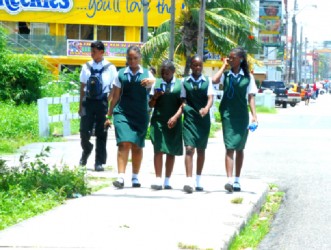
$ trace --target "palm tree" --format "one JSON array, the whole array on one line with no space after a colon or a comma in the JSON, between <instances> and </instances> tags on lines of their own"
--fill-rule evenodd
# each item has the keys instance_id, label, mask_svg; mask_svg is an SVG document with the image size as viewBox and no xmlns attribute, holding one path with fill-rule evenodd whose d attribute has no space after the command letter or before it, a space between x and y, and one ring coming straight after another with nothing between
<instances>
[{"instance_id":1,"label":"palm tree","mask_svg":"<svg viewBox=\"0 0 331 250\"><path fill-rule=\"evenodd\" d=\"M250 52L258 48L258 41L251 35L253 27L258 27L261 25L251 17L254 9L253 1L243 0L216 0L206 3L205 21L205 40L207 44L207 48L210 52L222 55L227 55L231 49L239 45L244 47ZM175 38L175 59L176 63L186 61L184 75L188 75L190 66L190 62L189 58L196 52L197 43L200 0L184 0L185 8L181 12L180 16L176 17ZM159 26L154 35L144 46L142 50L144 63L150 65L159 65L163 60L168 58L169 41L170 33L170 19Z\"/></svg>"}]
</instances>

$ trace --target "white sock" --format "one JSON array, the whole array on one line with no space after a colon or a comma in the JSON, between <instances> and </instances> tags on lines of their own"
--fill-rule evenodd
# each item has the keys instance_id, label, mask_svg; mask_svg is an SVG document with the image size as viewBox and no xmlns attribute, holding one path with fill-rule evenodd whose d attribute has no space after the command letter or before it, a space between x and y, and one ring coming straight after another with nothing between
<instances>
[{"instance_id":1,"label":"white sock","mask_svg":"<svg viewBox=\"0 0 331 250\"><path fill-rule=\"evenodd\" d=\"M133 172L132 177L132 179L138 179L138 174L134 174Z\"/></svg>"},{"instance_id":2,"label":"white sock","mask_svg":"<svg viewBox=\"0 0 331 250\"><path fill-rule=\"evenodd\" d=\"M233 178L231 177L227 177L227 183L233 184L231 183L233 183Z\"/></svg>"},{"instance_id":3,"label":"white sock","mask_svg":"<svg viewBox=\"0 0 331 250\"><path fill-rule=\"evenodd\" d=\"M196 187L200 187L200 183L201 175L196 175Z\"/></svg>"},{"instance_id":4,"label":"white sock","mask_svg":"<svg viewBox=\"0 0 331 250\"><path fill-rule=\"evenodd\" d=\"M186 185L193 186L193 178L191 177L187 177L186 180Z\"/></svg>"},{"instance_id":5,"label":"white sock","mask_svg":"<svg viewBox=\"0 0 331 250\"><path fill-rule=\"evenodd\" d=\"M156 177L155 184L161 186L162 186L162 178L160 177Z\"/></svg>"},{"instance_id":6,"label":"white sock","mask_svg":"<svg viewBox=\"0 0 331 250\"><path fill-rule=\"evenodd\" d=\"M122 184L124 181L125 173L119 173L118 176L117 181L121 182Z\"/></svg>"},{"instance_id":7,"label":"white sock","mask_svg":"<svg viewBox=\"0 0 331 250\"><path fill-rule=\"evenodd\" d=\"M240 177L235 177L235 182L240 183Z\"/></svg>"},{"instance_id":8,"label":"white sock","mask_svg":"<svg viewBox=\"0 0 331 250\"><path fill-rule=\"evenodd\" d=\"M164 184L164 186L170 186L170 177L165 177Z\"/></svg>"}]
</instances>

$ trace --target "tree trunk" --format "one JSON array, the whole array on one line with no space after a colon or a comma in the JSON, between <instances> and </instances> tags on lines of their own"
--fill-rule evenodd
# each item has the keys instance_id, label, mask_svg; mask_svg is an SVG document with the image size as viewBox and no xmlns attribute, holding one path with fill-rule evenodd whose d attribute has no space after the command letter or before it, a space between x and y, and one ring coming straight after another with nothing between
<instances>
[{"instance_id":1,"label":"tree trunk","mask_svg":"<svg viewBox=\"0 0 331 250\"><path fill-rule=\"evenodd\" d=\"M191 60L191 50L187 48L186 49L186 61L184 73L184 77L188 76L190 72Z\"/></svg>"}]
</instances>

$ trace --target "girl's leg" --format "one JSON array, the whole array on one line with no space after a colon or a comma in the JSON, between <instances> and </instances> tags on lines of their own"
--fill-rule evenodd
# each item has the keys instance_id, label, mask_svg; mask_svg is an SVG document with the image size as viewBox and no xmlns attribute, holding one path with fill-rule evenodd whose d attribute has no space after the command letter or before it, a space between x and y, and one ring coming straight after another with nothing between
<instances>
[{"instance_id":1,"label":"girl's leg","mask_svg":"<svg viewBox=\"0 0 331 250\"><path fill-rule=\"evenodd\" d=\"M188 146L186 147L185 160L186 175L187 177L186 184L184 187L184 191L188 193L192 193L193 191L193 183L192 179L193 169L193 157L195 150L196 149L190 146Z\"/></svg>"},{"instance_id":2,"label":"girl's leg","mask_svg":"<svg viewBox=\"0 0 331 250\"><path fill-rule=\"evenodd\" d=\"M128 160L129 152L131 148L131 143L127 142L123 142L118 145L117 159L118 171L118 176L117 180L113 182L113 184L115 187L122 188L124 187L124 178L126 167Z\"/></svg>"},{"instance_id":3,"label":"girl's leg","mask_svg":"<svg viewBox=\"0 0 331 250\"><path fill-rule=\"evenodd\" d=\"M205 149L197 149L197 162L196 179L196 191L203 191L203 189L200 184L200 180L204 164L205 160Z\"/></svg>"},{"instance_id":4,"label":"girl's leg","mask_svg":"<svg viewBox=\"0 0 331 250\"><path fill-rule=\"evenodd\" d=\"M151 188L155 190L161 190L162 188L162 172L163 158L163 154L162 152L158 152L154 154L154 165L156 178L155 182L151 185Z\"/></svg>"},{"instance_id":5,"label":"girl's leg","mask_svg":"<svg viewBox=\"0 0 331 250\"><path fill-rule=\"evenodd\" d=\"M232 178L233 174L233 168L234 160L233 158L234 154L234 150L230 149L226 149L225 162L226 173L228 180L225 186L225 189L230 192L234 191L233 190L233 182Z\"/></svg>"},{"instance_id":6,"label":"girl's leg","mask_svg":"<svg viewBox=\"0 0 331 250\"><path fill-rule=\"evenodd\" d=\"M176 156L167 154L166 158L166 162L165 164L166 168L164 184L164 188L167 189L172 189L172 188L170 184L170 179L173 169L175 161L175 157Z\"/></svg>"},{"instance_id":7,"label":"girl's leg","mask_svg":"<svg viewBox=\"0 0 331 250\"><path fill-rule=\"evenodd\" d=\"M132 186L135 187L139 187L141 186L138 179L138 176L140 169L143 156L143 149L139 147L135 144L132 144Z\"/></svg>"},{"instance_id":8,"label":"girl's leg","mask_svg":"<svg viewBox=\"0 0 331 250\"><path fill-rule=\"evenodd\" d=\"M236 165L235 177L235 181L233 187L234 191L241 191L240 180L241 169L242 169L244 157L244 151L242 150L238 150L237 152L236 150L235 167Z\"/></svg>"}]
</instances>

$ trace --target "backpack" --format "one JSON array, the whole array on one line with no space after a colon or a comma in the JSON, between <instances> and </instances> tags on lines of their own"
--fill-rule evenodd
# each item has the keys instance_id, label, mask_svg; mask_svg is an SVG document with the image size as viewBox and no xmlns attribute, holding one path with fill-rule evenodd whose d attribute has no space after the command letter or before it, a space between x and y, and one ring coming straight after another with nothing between
<instances>
[{"instance_id":1,"label":"backpack","mask_svg":"<svg viewBox=\"0 0 331 250\"><path fill-rule=\"evenodd\" d=\"M111 64L112 63L109 63L103 66L100 70L94 69L93 68L89 63L86 63L88 69L90 70L91 74L86 84L86 97L90 99L97 100L101 100L103 97L103 88L102 75L103 71L107 69Z\"/></svg>"}]
</instances>

